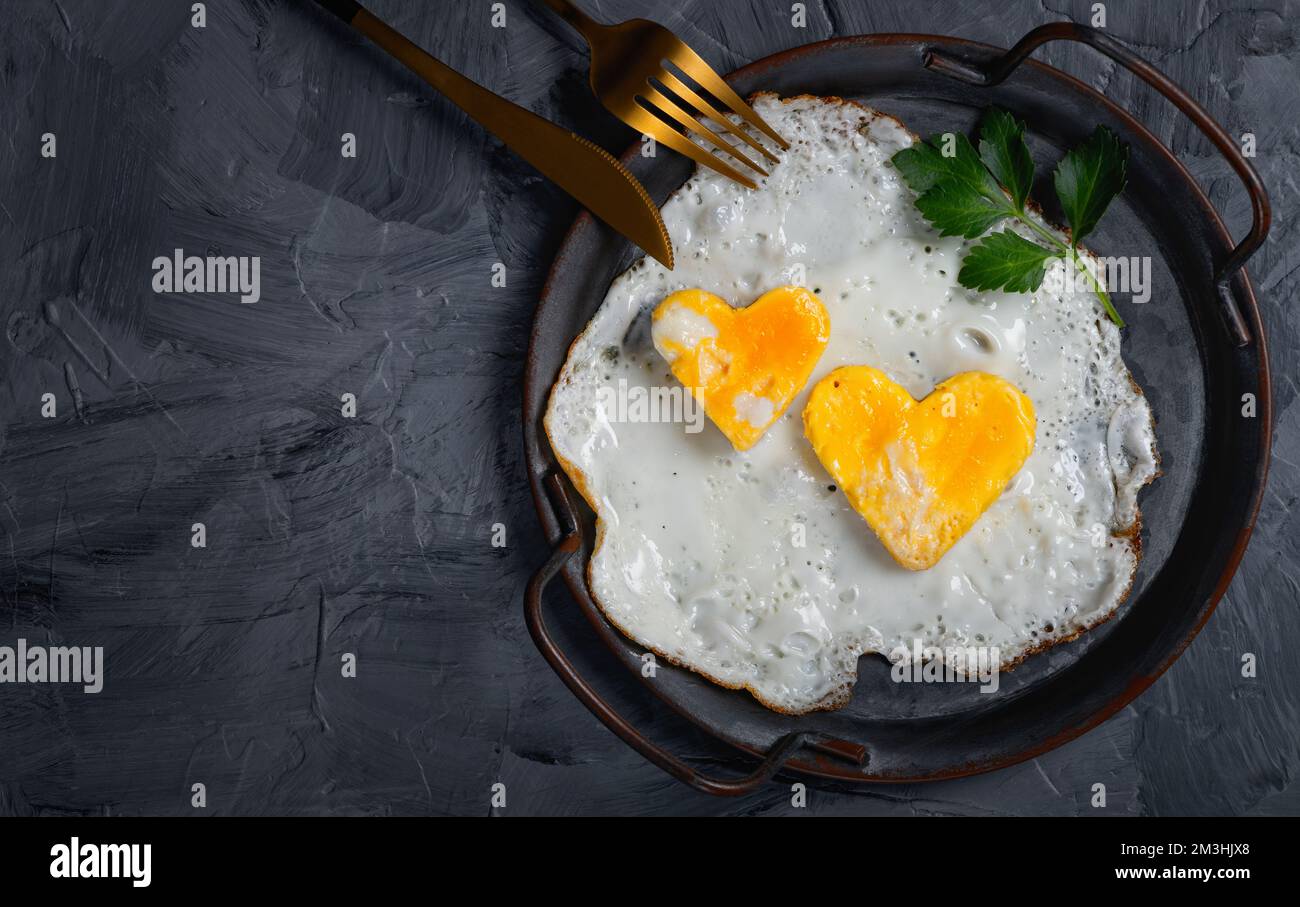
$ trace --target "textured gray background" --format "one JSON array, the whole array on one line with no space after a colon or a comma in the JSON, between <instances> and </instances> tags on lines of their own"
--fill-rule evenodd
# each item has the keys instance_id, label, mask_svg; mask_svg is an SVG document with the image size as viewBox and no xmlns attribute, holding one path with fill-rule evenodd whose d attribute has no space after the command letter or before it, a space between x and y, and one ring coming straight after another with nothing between
<instances>
[{"instance_id":1,"label":"textured gray background","mask_svg":"<svg viewBox=\"0 0 1300 907\"><path fill-rule=\"evenodd\" d=\"M106 646L106 691L94 697L57 685L0 686L0 813L190 814L190 784L207 784L210 813L487 814L491 784L508 784L508 813L791 813L788 788L778 785L737 801L715 801L678 785L617 741L569 695L533 649L520 616L524 582L546 555L521 468L520 380L532 305L575 206L405 73L302 0L212 0L206 30L189 27L189 0L29 0L5 4L0 58L0 640ZM1277 219L1269 242L1251 265L1270 332L1278 413L1273 472L1255 539L1224 603L1188 652L1154 687L1105 725L1042 758L996 774L934 785L851 789L814 784L807 812L831 814L1091 814L1090 785L1107 784L1109 814L1300 813L1296 502L1300 479L1296 296L1300 3L1108 2L1108 26L1190 90L1234 134L1253 130ZM773 52L833 35L895 31L948 33L1005 46L1034 25L1071 16L1086 22L1090 3L809 0L807 28L792 29L786 0L590 2L608 21L648 14L664 22L724 71ZM374 11L472 78L617 150L633 138L590 99L577 39L519 0L508 0L508 28L491 29L487 0L373 0ZM1231 172L1165 103L1084 49L1053 49L1043 57L1107 92L1177 151L1240 236L1249 210ZM243 306L230 296L155 296L149 262L178 246L193 254L261 255L262 302ZM601 651L588 662L655 736L709 768L734 769L721 749L657 706ZM358 159L339 158L340 133L357 134ZM38 417L43 392L59 395L58 419ZM189 547L191 522L207 523L208 548ZM1259 655L1258 679L1238 675L1244 651ZM58 158L40 158L39 135L57 133ZM343 652L357 653L359 678L339 677ZM508 265L508 287L489 287L493 262ZM358 418L339 415L343 392L358 395ZM508 526L508 547L490 547L491 525Z\"/></svg>"}]
</instances>

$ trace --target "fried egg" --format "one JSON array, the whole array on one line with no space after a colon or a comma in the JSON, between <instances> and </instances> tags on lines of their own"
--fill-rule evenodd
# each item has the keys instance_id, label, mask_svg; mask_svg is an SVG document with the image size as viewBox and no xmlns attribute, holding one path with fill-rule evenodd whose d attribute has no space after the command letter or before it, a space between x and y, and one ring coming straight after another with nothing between
<instances>
[{"instance_id":1,"label":"fried egg","mask_svg":"<svg viewBox=\"0 0 1300 907\"><path fill-rule=\"evenodd\" d=\"M728 687L747 689L768 707L791 714L845 703L863 654L977 645L996 650L1000 668L1088 629L1115 613L1132 582L1139 558L1137 493L1159 470L1151 411L1120 357L1120 337L1095 296L1059 280L1027 295L965 290L955 280L968 240L939 237L916 212L913 195L888 160L916 139L896 120L850 101L760 95L753 106L792 145L754 192L700 169L662 208L678 262L675 272L644 258L616 280L590 324L575 341L551 394L544 425L560 463L598 516L598 540L588 568L589 591L612 623L640 645ZM710 418L704 430L657 419L626 420L607 402L609 388L695 390ZM948 425L924 416L947 392L959 408L975 401L998 412ZM882 479L885 461L929 491L902 502ZM959 449L987 460L977 476L950 467Z\"/></svg>"}]
</instances>

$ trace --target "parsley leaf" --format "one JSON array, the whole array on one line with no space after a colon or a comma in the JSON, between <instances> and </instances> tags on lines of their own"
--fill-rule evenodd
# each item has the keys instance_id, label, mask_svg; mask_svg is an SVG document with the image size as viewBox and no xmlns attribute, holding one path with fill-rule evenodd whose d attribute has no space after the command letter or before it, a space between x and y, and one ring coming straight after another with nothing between
<instances>
[{"instance_id":1,"label":"parsley leaf","mask_svg":"<svg viewBox=\"0 0 1300 907\"><path fill-rule=\"evenodd\" d=\"M1002 219L1014 215L1015 211L966 136L958 133L934 137L895 154L892 160L912 189L921 194L916 205L923 215L943 236L958 235L971 238L981 235Z\"/></svg>"},{"instance_id":2,"label":"parsley leaf","mask_svg":"<svg viewBox=\"0 0 1300 907\"><path fill-rule=\"evenodd\" d=\"M913 146L897 151L891 160L911 189L919 194L929 189L943 177L951 175L952 169L952 159L943 157L939 149L928 142L918 141Z\"/></svg>"},{"instance_id":3,"label":"parsley leaf","mask_svg":"<svg viewBox=\"0 0 1300 907\"><path fill-rule=\"evenodd\" d=\"M1036 290L1041 286L1048 262L1061 256L1058 251L1046 248L1009 230L991 234L970 250L963 260L958 280L963 287L979 290L1003 290L1011 292L1028 292Z\"/></svg>"},{"instance_id":4,"label":"parsley leaf","mask_svg":"<svg viewBox=\"0 0 1300 907\"><path fill-rule=\"evenodd\" d=\"M969 239L986 233L991 227L1011 214L1005 203L999 205L960 181L947 178L928 189L916 201L917 207L925 218L939 230L941 236L959 235Z\"/></svg>"},{"instance_id":5,"label":"parsley leaf","mask_svg":"<svg viewBox=\"0 0 1300 907\"><path fill-rule=\"evenodd\" d=\"M927 142L919 142L894 154L892 161L912 189L922 194L941 182L953 181L985 197L1000 192L965 134L954 133L950 141L943 136L934 136ZM945 155L944 149L950 150L952 155Z\"/></svg>"},{"instance_id":6,"label":"parsley leaf","mask_svg":"<svg viewBox=\"0 0 1300 907\"><path fill-rule=\"evenodd\" d=\"M1072 228L1071 246L1075 247L1095 226L1111 201L1125 186L1128 150L1107 127L1099 126L1085 142L1068 153L1057 166L1054 177L1054 185L1063 210Z\"/></svg>"},{"instance_id":7,"label":"parsley leaf","mask_svg":"<svg viewBox=\"0 0 1300 907\"><path fill-rule=\"evenodd\" d=\"M1011 197L1017 212L1023 212L1034 175L1034 165L1024 138L1025 125L1005 110L993 108L986 116L981 126L979 148L980 158L993 176Z\"/></svg>"}]
</instances>

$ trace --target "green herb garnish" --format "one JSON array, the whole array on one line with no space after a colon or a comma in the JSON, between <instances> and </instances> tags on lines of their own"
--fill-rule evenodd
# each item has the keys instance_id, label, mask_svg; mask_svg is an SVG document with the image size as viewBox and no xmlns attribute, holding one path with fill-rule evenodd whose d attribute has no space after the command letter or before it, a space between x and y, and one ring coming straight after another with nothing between
<instances>
[{"instance_id":1,"label":"green herb garnish","mask_svg":"<svg viewBox=\"0 0 1300 907\"><path fill-rule=\"evenodd\" d=\"M1107 127L1098 126L1091 136L1057 163L1053 183L1072 232L1067 245L1026 214L1035 169L1024 136L1025 125L1003 109L990 108L981 125L978 151L964 135L937 136L896 153L891 160L917 195L916 204L923 216L944 236L981 237L1002 220L1013 219L1030 229L1042 244L1006 230L989 235L967 252L958 276L959 284L970 289L1027 292L1040 288L1049 262L1060 257L1082 274L1116 326L1125 325L1093 273L1080 261L1077 244L1093 230L1108 206L1125 186L1128 150Z\"/></svg>"}]
</instances>

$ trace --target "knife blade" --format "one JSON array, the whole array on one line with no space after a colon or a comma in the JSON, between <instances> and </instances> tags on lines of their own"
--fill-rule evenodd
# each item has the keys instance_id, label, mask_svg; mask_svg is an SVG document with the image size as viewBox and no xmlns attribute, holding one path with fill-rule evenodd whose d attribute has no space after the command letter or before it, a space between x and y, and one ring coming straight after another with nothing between
<instances>
[{"instance_id":1,"label":"knife blade","mask_svg":"<svg viewBox=\"0 0 1300 907\"><path fill-rule=\"evenodd\" d=\"M673 266L672 244L659 211L639 181L612 155L585 139L492 92L443 64L353 0L317 0L317 3L360 32L436 89L503 143L582 204L588 210L671 270Z\"/></svg>"}]
</instances>

